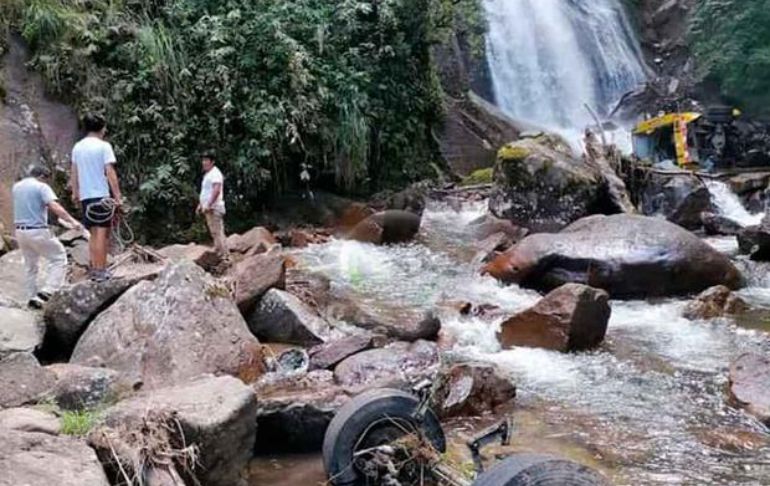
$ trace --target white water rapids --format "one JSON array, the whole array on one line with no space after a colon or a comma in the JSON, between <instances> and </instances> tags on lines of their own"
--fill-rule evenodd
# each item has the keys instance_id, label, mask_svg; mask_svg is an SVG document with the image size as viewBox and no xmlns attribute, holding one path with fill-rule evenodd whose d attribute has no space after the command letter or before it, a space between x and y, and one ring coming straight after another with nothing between
<instances>
[{"instance_id":1,"label":"white water rapids","mask_svg":"<svg viewBox=\"0 0 770 486\"><path fill-rule=\"evenodd\" d=\"M754 214L750 213L743 205L738 196L732 191L728 185L723 182L715 180L706 181L706 185L711 195L712 203L718 211L720 215L739 223L744 226L756 225L760 223L765 215L762 212Z\"/></svg>"},{"instance_id":2,"label":"white water rapids","mask_svg":"<svg viewBox=\"0 0 770 486\"><path fill-rule=\"evenodd\" d=\"M520 424L513 440L517 450L560 454L594 464L617 485L770 485L770 451L765 444L737 451L720 445L724 437L761 437L765 430L756 420L726 403L727 369L731 360L746 351L770 352L770 327L744 328L730 320L690 321L681 316L686 300L672 299L652 301L614 301L606 342L595 352L568 354L529 348L501 349L495 337L501 321L441 312L442 327L455 336L456 342L449 356L493 362L507 371L519 389L513 419ZM506 287L490 278L480 276L467 251L473 240L466 224L484 212L484 204L473 204L458 212L433 202L424 215L420 243L387 247L337 240L298 252L300 268L328 276L333 287L371 305L434 309L448 299L493 304L512 314L531 305L540 298L536 293L514 286ZM770 310L770 288L754 286L743 293L754 305Z\"/></svg>"},{"instance_id":3,"label":"white water rapids","mask_svg":"<svg viewBox=\"0 0 770 486\"><path fill-rule=\"evenodd\" d=\"M484 0L489 28L486 44L488 61L497 105L515 119L524 120L562 133L571 132L576 133L594 122L585 105L604 115L621 96L644 81L646 77L639 46L620 0Z\"/></svg>"}]
</instances>

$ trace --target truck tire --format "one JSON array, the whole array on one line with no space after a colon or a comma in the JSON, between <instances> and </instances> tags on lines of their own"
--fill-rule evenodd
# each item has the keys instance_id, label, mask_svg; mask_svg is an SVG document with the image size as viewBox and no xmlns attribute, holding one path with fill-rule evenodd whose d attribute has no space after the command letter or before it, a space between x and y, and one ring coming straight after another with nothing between
<instances>
[{"instance_id":1,"label":"truck tire","mask_svg":"<svg viewBox=\"0 0 770 486\"><path fill-rule=\"evenodd\" d=\"M353 456L356 451L390 442L404 435L403 428L419 429L438 452L445 453L446 446L444 434L439 421L433 412L429 410L421 424L417 423L412 416L419 402L415 396L399 390L386 388L369 391L357 396L341 407L332 420L325 434L322 452L325 469L331 484L338 486L366 485L366 480L353 464Z\"/></svg>"},{"instance_id":2,"label":"truck tire","mask_svg":"<svg viewBox=\"0 0 770 486\"><path fill-rule=\"evenodd\" d=\"M472 486L607 486L610 484L601 475L589 468L580 464L548 455L530 454L516 454L497 464L477 478Z\"/></svg>"}]
</instances>

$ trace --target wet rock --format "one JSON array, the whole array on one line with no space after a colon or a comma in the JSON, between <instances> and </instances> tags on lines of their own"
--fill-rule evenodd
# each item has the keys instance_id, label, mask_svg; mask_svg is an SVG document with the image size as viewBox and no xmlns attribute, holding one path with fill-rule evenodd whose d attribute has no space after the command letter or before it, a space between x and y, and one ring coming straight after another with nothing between
<instances>
[{"instance_id":1,"label":"wet rock","mask_svg":"<svg viewBox=\"0 0 770 486\"><path fill-rule=\"evenodd\" d=\"M344 389L335 383L333 374L326 370L315 370L301 377L290 377L274 382L267 380L260 380L254 387L258 400L257 425L259 432L256 448L258 452L274 453L278 451L287 452L307 452L320 450L326 429L337 410L351 398Z\"/></svg>"},{"instance_id":2,"label":"wet rock","mask_svg":"<svg viewBox=\"0 0 770 486\"><path fill-rule=\"evenodd\" d=\"M27 404L37 402L47 394L55 382L52 373L41 366L32 354L26 353L13 353L0 358L0 399L0 408L16 407Z\"/></svg>"},{"instance_id":3,"label":"wet rock","mask_svg":"<svg viewBox=\"0 0 770 486\"><path fill-rule=\"evenodd\" d=\"M215 268L220 263L220 258L214 249L206 246L191 243L186 245L178 244L171 245L158 250L159 254L173 263L184 261L191 261L209 271Z\"/></svg>"},{"instance_id":4,"label":"wet rock","mask_svg":"<svg viewBox=\"0 0 770 486\"><path fill-rule=\"evenodd\" d=\"M190 261L167 266L155 282L143 281L127 291L111 306L94 320L77 343L70 361L75 364L110 368L122 373L132 382L141 381L145 387L155 388L182 381L204 373L230 374L250 383L264 372L262 347L251 333L231 297L228 289Z\"/></svg>"},{"instance_id":5,"label":"wet rock","mask_svg":"<svg viewBox=\"0 0 770 486\"><path fill-rule=\"evenodd\" d=\"M739 223L726 217L709 212L705 212L701 214L701 221L707 235L724 235L731 236L738 235L744 227Z\"/></svg>"},{"instance_id":6,"label":"wet rock","mask_svg":"<svg viewBox=\"0 0 770 486\"><path fill-rule=\"evenodd\" d=\"M579 283L606 290L615 298L625 298L676 295L698 292L715 285L724 285L733 289L741 286L741 275L728 258L691 233L663 219L625 214L610 216L594 216L582 219L556 234L538 234L529 236L485 266L483 272L509 283L518 283L524 287L548 291L569 282Z\"/></svg>"},{"instance_id":7,"label":"wet rock","mask_svg":"<svg viewBox=\"0 0 770 486\"><path fill-rule=\"evenodd\" d=\"M710 319L729 316L739 314L748 310L749 306L743 299L724 286L716 286L706 290L699 295L692 301L688 305L684 312L684 316L689 319Z\"/></svg>"},{"instance_id":8,"label":"wet rock","mask_svg":"<svg viewBox=\"0 0 770 486\"><path fill-rule=\"evenodd\" d=\"M372 347L372 336L350 336L342 339L332 341L315 346L308 351L310 359L309 370L326 369L331 369L346 358L355 354L366 350Z\"/></svg>"},{"instance_id":9,"label":"wet rock","mask_svg":"<svg viewBox=\"0 0 770 486\"><path fill-rule=\"evenodd\" d=\"M9 408L11 409L0 410L0 430L4 429L25 432L34 432L52 435L58 435L61 427L59 418L52 413L32 408Z\"/></svg>"},{"instance_id":10,"label":"wet rock","mask_svg":"<svg viewBox=\"0 0 770 486\"><path fill-rule=\"evenodd\" d=\"M90 322L101 312L107 308L135 282L127 279L114 279L109 281L98 283L90 281L83 281L54 293L45 307L44 313L46 324L46 334L42 354L50 359L67 360L81 335Z\"/></svg>"},{"instance_id":11,"label":"wet rock","mask_svg":"<svg viewBox=\"0 0 770 486\"><path fill-rule=\"evenodd\" d=\"M171 440L178 444L194 445L197 449L198 466L194 470L194 475L202 484L212 486L230 486L238 484L241 472L251 458L256 436L257 399L252 389L233 377L204 376L181 385L144 392L121 402L105 411L104 425L89 433L89 440L94 444L102 458L109 458L112 453L111 447L122 455L121 460L129 469L132 457L146 452L138 448L141 443L133 440L132 434L142 434L148 427L148 423L164 427L171 424L173 433Z\"/></svg>"},{"instance_id":12,"label":"wet rock","mask_svg":"<svg viewBox=\"0 0 770 486\"><path fill-rule=\"evenodd\" d=\"M294 296L284 291L276 289L271 289L265 294L257 308L248 320L249 327L254 334L265 341L312 346L325 342L332 333L328 323L313 310Z\"/></svg>"},{"instance_id":13,"label":"wet rock","mask_svg":"<svg viewBox=\"0 0 770 486\"><path fill-rule=\"evenodd\" d=\"M369 205L378 212L387 212L391 211L412 213L421 216L426 206L426 199L430 190L433 185L431 181L415 182L399 192L385 191L372 196L369 201Z\"/></svg>"},{"instance_id":14,"label":"wet rock","mask_svg":"<svg viewBox=\"0 0 770 486\"><path fill-rule=\"evenodd\" d=\"M484 263L489 261L495 257L501 252L510 248L513 244L508 236L503 233L496 233L473 245L476 249L476 253L473 258L473 261L477 263Z\"/></svg>"},{"instance_id":15,"label":"wet rock","mask_svg":"<svg viewBox=\"0 0 770 486\"><path fill-rule=\"evenodd\" d=\"M707 187L696 176L682 175L675 175L653 174L649 178L641 196L641 209L644 215L659 215L676 224L690 230L696 229L701 226L701 212L712 212L711 196Z\"/></svg>"},{"instance_id":16,"label":"wet rock","mask_svg":"<svg viewBox=\"0 0 770 486\"><path fill-rule=\"evenodd\" d=\"M489 202L490 209L495 216L506 219L517 225L540 231L546 231L559 229L580 218L596 212L602 198L602 181L600 175L589 165L574 155L568 144L554 135L541 134L535 137L522 139L500 148L495 169L495 189Z\"/></svg>"},{"instance_id":17,"label":"wet rock","mask_svg":"<svg viewBox=\"0 0 770 486\"><path fill-rule=\"evenodd\" d=\"M255 227L241 235L237 234L230 235L227 239L228 248L231 252L248 254L256 254L265 252L278 242L270 231L263 227Z\"/></svg>"},{"instance_id":18,"label":"wet rock","mask_svg":"<svg viewBox=\"0 0 770 486\"><path fill-rule=\"evenodd\" d=\"M269 289L274 288L284 290L286 285L286 266L283 256L276 252L270 252L246 257L232 267L229 273L229 277L235 284L235 301L242 313L246 316L252 311L263 296Z\"/></svg>"},{"instance_id":19,"label":"wet rock","mask_svg":"<svg viewBox=\"0 0 770 486\"><path fill-rule=\"evenodd\" d=\"M370 306L343 295L335 295L332 301L324 310L324 314L330 321L341 321L369 331L387 336L402 341L415 341L421 339L434 340L442 326L440 320L433 311L426 311L400 306L390 306L384 305Z\"/></svg>"},{"instance_id":20,"label":"wet rock","mask_svg":"<svg viewBox=\"0 0 770 486\"><path fill-rule=\"evenodd\" d=\"M44 332L44 327L38 314L24 309L5 307L0 304L0 357L17 352L31 352L38 348L42 343Z\"/></svg>"},{"instance_id":21,"label":"wet rock","mask_svg":"<svg viewBox=\"0 0 770 486\"><path fill-rule=\"evenodd\" d=\"M486 363L462 363L453 365L441 378L442 384L435 395L433 409L442 417L465 416L476 416L495 411L498 407L511 404L516 395L516 388L509 377L505 376L499 368Z\"/></svg>"},{"instance_id":22,"label":"wet rock","mask_svg":"<svg viewBox=\"0 0 770 486\"><path fill-rule=\"evenodd\" d=\"M770 427L770 358L759 354L746 353L742 355L730 365L730 396L736 405L744 409L766 425Z\"/></svg>"},{"instance_id":23,"label":"wet rock","mask_svg":"<svg viewBox=\"0 0 770 486\"><path fill-rule=\"evenodd\" d=\"M730 452L737 453L759 450L770 445L770 437L766 434L745 430L736 430L732 428L723 427L715 429L706 429L698 431L698 436L701 442L710 447Z\"/></svg>"},{"instance_id":24,"label":"wet rock","mask_svg":"<svg viewBox=\"0 0 770 486\"><path fill-rule=\"evenodd\" d=\"M18 250L14 250L0 257L0 275L3 275L0 279L0 295L5 297L6 303L11 303L19 305L24 305L27 301L25 286L25 272L22 253Z\"/></svg>"},{"instance_id":25,"label":"wet rock","mask_svg":"<svg viewBox=\"0 0 770 486\"><path fill-rule=\"evenodd\" d=\"M504 348L516 346L537 347L565 352L586 350L597 347L604 340L611 311L608 301L610 296L604 291L579 284L565 284L547 295L533 307L513 316L502 324L498 339Z\"/></svg>"},{"instance_id":26,"label":"wet rock","mask_svg":"<svg viewBox=\"0 0 770 486\"><path fill-rule=\"evenodd\" d=\"M0 479L2 486L110 486L106 475L93 450L80 440L62 436L55 436L45 433L4 430L0 442L0 469L3 473Z\"/></svg>"},{"instance_id":27,"label":"wet rock","mask_svg":"<svg viewBox=\"0 0 770 486\"><path fill-rule=\"evenodd\" d=\"M379 349L373 349L356 354L339 363L334 371L335 381L340 385L355 392L374 387L406 387L428 377L432 377L438 369L439 363L438 349L436 343L425 341L417 341L413 343L396 342Z\"/></svg>"},{"instance_id":28,"label":"wet rock","mask_svg":"<svg viewBox=\"0 0 770 486\"><path fill-rule=\"evenodd\" d=\"M770 228L764 225L756 225L744 228L739 232L737 236L740 252L744 254L748 254L753 261L770 261Z\"/></svg>"},{"instance_id":29,"label":"wet rock","mask_svg":"<svg viewBox=\"0 0 770 486\"><path fill-rule=\"evenodd\" d=\"M475 220L471 221L468 225L472 231L474 236L477 240L483 240L501 233L505 235L513 245L525 237L529 232L526 228L515 225L511 221L495 217L493 214L486 214Z\"/></svg>"},{"instance_id":30,"label":"wet rock","mask_svg":"<svg viewBox=\"0 0 770 486\"><path fill-rule=\"evenodd\" d=\"M392 244L408 242L414 239L419 231L421 220L420 216L408 211L398 210L389 210L374 214L360 223L348 234L348 238L353 240L370 243L379 244Z\"/></svg>"},{"instance_id":31,"label":"wet rock","mask_svg":"<svg viewBox=\"0 0 770 486\"><path fill-rule=\"evenodd\" d=\"M113 370L105 368L94 368L65 363L46 366L46 370L52 372L55 378L55 382L49 394L60 408L67 410L91 409L117 398L121 391L127 392L131 390L130 384L119 384L119 373ZM121 390L122 386L126 386L126 390Z\"/></svg>"}]
</instances>

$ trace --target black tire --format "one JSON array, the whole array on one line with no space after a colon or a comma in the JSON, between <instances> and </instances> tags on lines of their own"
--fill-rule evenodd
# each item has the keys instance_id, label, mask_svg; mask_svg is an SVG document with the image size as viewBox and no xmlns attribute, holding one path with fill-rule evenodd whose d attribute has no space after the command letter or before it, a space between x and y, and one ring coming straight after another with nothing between
<instances>
[{"instance_id":1,"label":"black tire","mask_svg":"<svg viewBox=\"0 0 770 486\"><path fill-rule=\"evenodd\" d=\"M410 425L416 429L420 429L436 450L443 453L446 449L445 437L439 421L432 411L428 411L421 424L416 424L412 416L419 400L412 395L396 389L376 389L360 394L340 408L327 429L323 445L323 459L326 472L332 484L339 486L349 486L366 484L365 480L352 464L355 450L363 447L360 441L366 435L365 441L370 439L376 443L367 443L364 447L372 447L397 438L384 432L388 440L376 435L377 422L386 419L395 419Z\"/></svg>"},{"instance_id":2,"label":"black tire","mask_svg":"<svg viewBox=\"0 0 770 486\"><path fill-rule=\"evenodd\" d=\"M574 462L547 455L531 454L517 454L495 465L489 470L478 477L472 486L609 486L607 480L590 468Z\"/></svg>"}]
</instances>

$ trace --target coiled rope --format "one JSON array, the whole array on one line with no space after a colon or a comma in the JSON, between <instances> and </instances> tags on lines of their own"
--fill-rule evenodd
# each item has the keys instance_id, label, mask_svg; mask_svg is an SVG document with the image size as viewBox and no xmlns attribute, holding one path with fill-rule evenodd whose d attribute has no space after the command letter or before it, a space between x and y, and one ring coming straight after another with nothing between
<instances>
[{"instance_id":1,"label":"coiled rope","mask_svg":"<svg viewBox=\"0 0 770 486\"><path fill-rule=\"evenodd\" d=\"M105 198L98 202L92 203L85 207L85 214L87 219L97 224L111 223L112 236L121 251L126 249L126 247L135 241L135 237L134 232L121 212L117 203L113 198Z\"/></svg>"}]
</instances>

